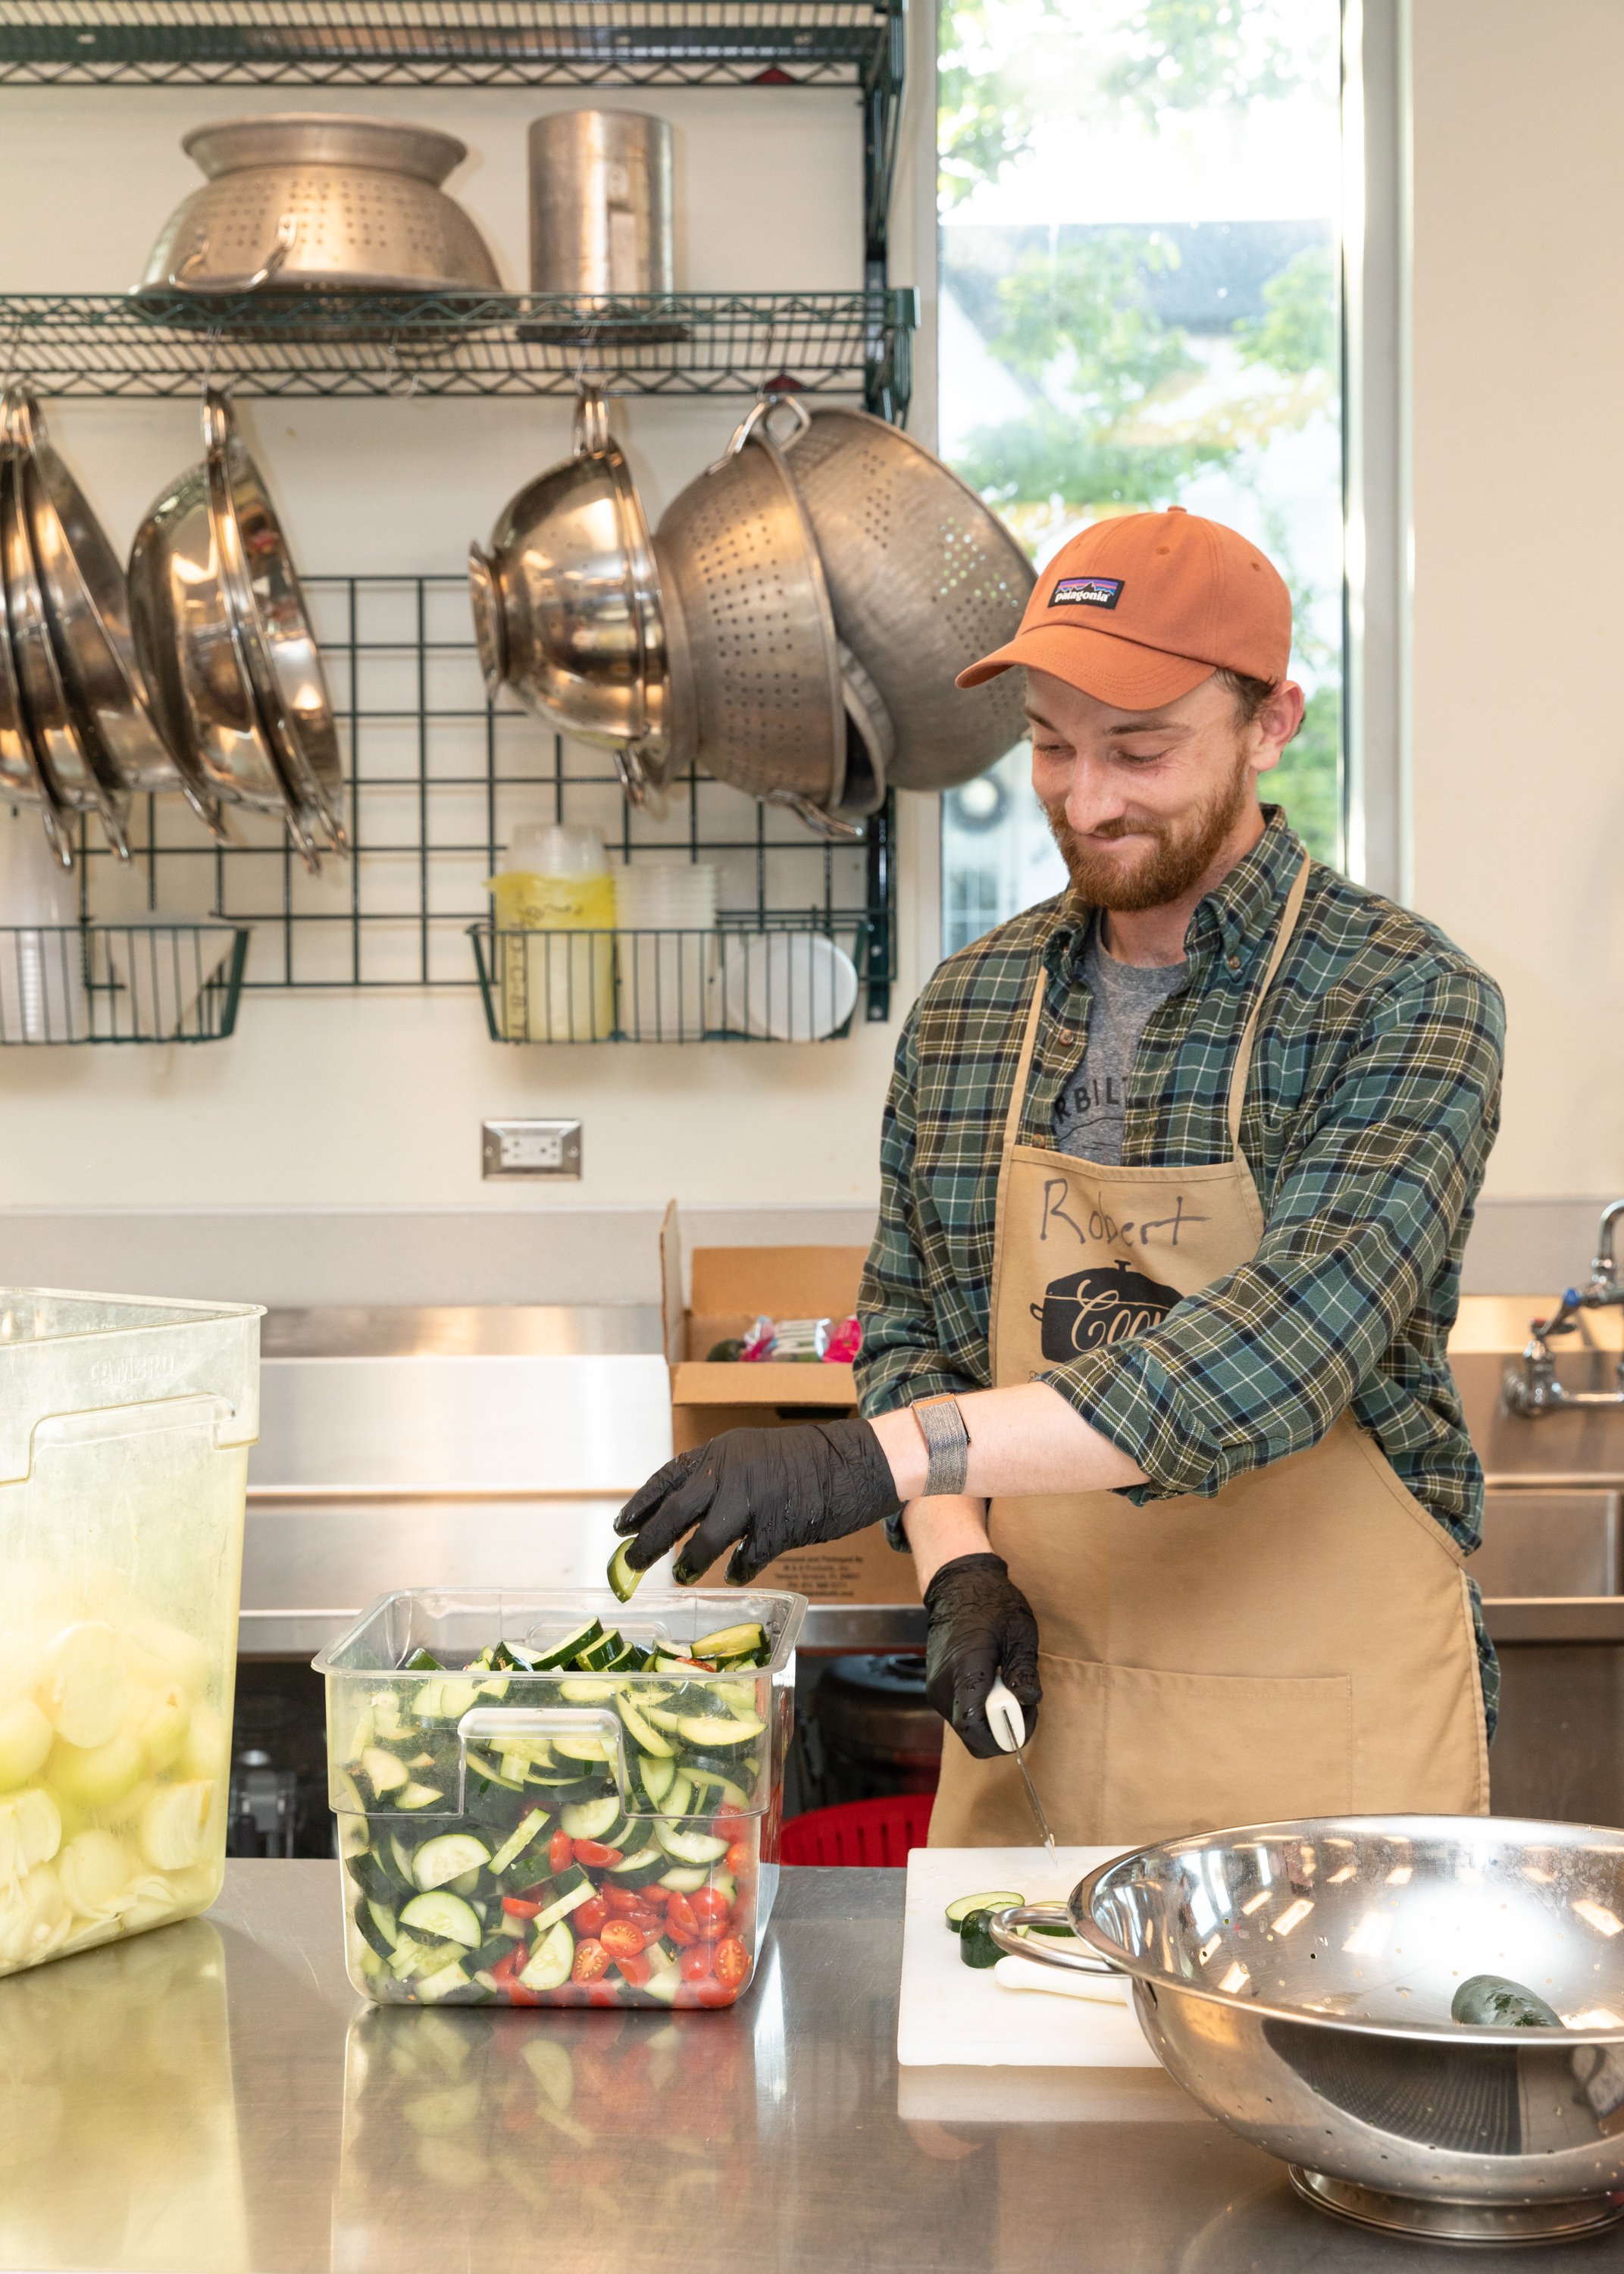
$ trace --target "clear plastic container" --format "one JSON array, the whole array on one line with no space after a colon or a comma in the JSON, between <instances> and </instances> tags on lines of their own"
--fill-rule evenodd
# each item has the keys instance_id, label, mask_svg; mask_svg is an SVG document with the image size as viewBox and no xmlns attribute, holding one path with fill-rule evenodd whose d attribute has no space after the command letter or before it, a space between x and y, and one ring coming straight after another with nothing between
<instances>
[{"instance_id":1,"label":"clear plastic container","mask_svg":"<svg viewBox=\"0 0 1624 2274\"><path fill-rule=\"evenodd\" d=\"M384 1598L313 1662L326 1678L331 1803L340 1821L349 1972L357 1989L376 2003L712 2007L730 2005L749 1984L776 1890L784 1763L793 1721L794 1646L807 1608L801 1595L729 1590L641 1596L624 1607L609 1593L404 1592ZM761 1664L693 1664L698 1642L732 1631L740 1653L750 1627L763 1630ZM601 1666L525 1664L567 1650L605 1659Z\"/></svg>"},{"instance_id":2,"label":"clear plastic container","mask_svg":"<svg viewBox=\"0 0 1624 2274\"><path fill-rule=\"evenodd\" d=\"M248 1449L258 1432L258 1308L15 1289L0 1291L0 1975L205 1909L222 1884Z\"/></svg>"}]
</instances>

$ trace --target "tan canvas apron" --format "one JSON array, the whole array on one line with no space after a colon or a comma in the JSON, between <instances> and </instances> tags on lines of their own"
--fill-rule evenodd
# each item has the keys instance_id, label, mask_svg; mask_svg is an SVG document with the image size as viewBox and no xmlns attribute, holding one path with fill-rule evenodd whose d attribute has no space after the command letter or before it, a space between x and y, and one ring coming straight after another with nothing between
<instances>
[{"instance_id":1,"label":"tan canvas apron","mask_svg":"<svg viewBox=\"0 0 1624 2274\"><path fill-rule=\"evenodd\" d=\"M1462 1555L1347 1412L1318 1445L1237 1479L1216 1494L1134 1505L1109 1492L993 1501L990 1540L1032 1603L1041 1632L1041 1715L1026 1758L1058 1841L1128 1845L1202 1829L1347 1811L1487 1811L1487 1757L1476 1649ZM1238 1141L1260 1005L1282 959L1306 889L1306 864L1297 876L1233 1069L1228 1115L1233 1159L1197 1168L1130 1168L1091 1163L1017 1138L1042 1005L1043 979L1035 987L1006 1125L998 1189L990 1334L994 1386L1020 1385L1065 1357L1147 1329L1169 1306L1245 1263L1263 1234L1263 1209ZM1015 1763L976 1761L949 1730L930 1836L932 1845L1021 1844L1035 1836Z\"/></svg>"}]
</instances>

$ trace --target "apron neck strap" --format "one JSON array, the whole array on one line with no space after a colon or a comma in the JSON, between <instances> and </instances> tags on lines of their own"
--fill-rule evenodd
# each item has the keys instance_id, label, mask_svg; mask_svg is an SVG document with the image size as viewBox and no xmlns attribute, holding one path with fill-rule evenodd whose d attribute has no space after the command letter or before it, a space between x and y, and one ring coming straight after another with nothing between
<instances>
[{"instance_id":1,"label":"apron neck strap","mask_svg":"<svg viewBox=\"0 0 1624 2274\"><path fill-rule=\"evenodd\" d=\"M1229 1129L1232 1149L1238 1153L1244 1098L1259 1023L1265 999L1285 957L1305 898L1310 863L1306 855L1300 864L1289 891L1264 975L1240 1042L1232 1073L1228 1110Z\"/></svg>"},{"instance_id":2,"label":"apron neck strap","mask_svg":"<svg viewBox=\"0 0 1624 2274\"><path fill-rule=\"evenodd\" d=\"M1019 1141L1020 1122L1043 1003L1046 981L1045 972L1040 968L1025 1028L1004 1131L1003 1149L1007 1154Z\"/></svg>"}]
</instances>

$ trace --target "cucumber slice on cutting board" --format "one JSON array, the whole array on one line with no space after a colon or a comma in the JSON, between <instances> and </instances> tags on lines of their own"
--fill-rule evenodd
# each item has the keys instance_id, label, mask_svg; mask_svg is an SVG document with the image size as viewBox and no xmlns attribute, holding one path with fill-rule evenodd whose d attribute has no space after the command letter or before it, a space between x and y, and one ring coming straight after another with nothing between
<instances>
[{"instance_id":1,"label":"cucumber slice on cutting board","mask_svg":"<svg viewBox=\"0 0 1624 2274\"><path fill-rule=\"evenodd\" d=\"M946 1907L945 1916L947 1926L955 1935L961 1934L965 1920L974 1912L1000 1910L1025 1904L1026 1898L1019 1893L1004 1889L966 1895L955 1900Z\"/></svg>"}]
</instances>

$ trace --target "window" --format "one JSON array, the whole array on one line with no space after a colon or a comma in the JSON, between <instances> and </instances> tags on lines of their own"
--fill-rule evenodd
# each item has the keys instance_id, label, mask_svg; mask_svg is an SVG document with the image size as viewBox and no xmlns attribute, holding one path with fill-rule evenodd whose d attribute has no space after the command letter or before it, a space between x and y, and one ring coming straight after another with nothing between
<instances>
[{"instance_id":1,"label":"window","mask_svg":"<svg viewBox=\"0 0 1624 2274\"><path fill-rule=\"evenodd\" d=\"M1004 517L1040 567L1079 529L1103 516L1177 504L1240 528L1266 547L1292 587L1297 622L1294 671L1309 694L1305 727L1265 787L1319 856L1335 862L1342 845L1342 514L1337 218L1340 178L1337 0L942 0L939 94L940 273L939 443L943 455ZM1064 872L1032 794L1025 745L944 800L944 950L948 953L1064 885Z\"/></svg>"}]
</instances>

